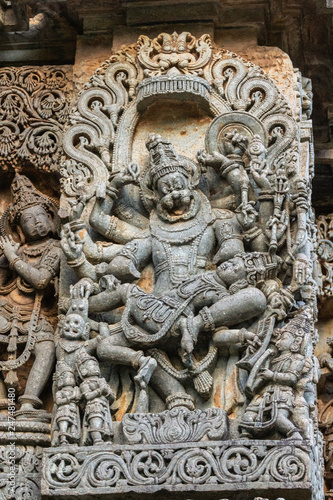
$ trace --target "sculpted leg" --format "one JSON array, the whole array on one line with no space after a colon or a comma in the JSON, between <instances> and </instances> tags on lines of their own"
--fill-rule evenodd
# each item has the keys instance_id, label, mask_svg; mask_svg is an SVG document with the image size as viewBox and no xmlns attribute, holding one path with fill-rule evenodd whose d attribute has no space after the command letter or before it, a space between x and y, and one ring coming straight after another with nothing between
<instances>
[{"instance_id":1,"label":"sculpted leg","mask_svg":"<svg viewBox=\"0 0 333 500\"><path fill-rule=\"evenodd\" d=\"M191 396L187 394L185 389L180 382L173 377L164 370L158 365L157 366L151 378L151 385L162 398L166 403L168 408L172 408L174 406L179 405L190 407L190 409L194 409L193 400ZM178 405L176 401L176 400L178 400Z\"/></svg>"},{"instance_id":2,"label":"sculpted leg","mask_svg":"<svg viewBox=\"0 0 333 500\"><path fill-rule=\"evenodd\" d=\"M289 418L289 411L287 410L279 409L278 412L276 423L277 430L282 434L289 438L296 439L302 439L302 437L298 431L297 427L293 424Z\"/></svg>"},{"instance_id":3,"label":"sculpted leg","mask_svg":"<svg viewBox=\"0 0 333 500\"><path fill-rule=\"evenodd\" d=\"M130 347L126 339L120 334L116 334L101 341L97 348L97 355L100 360L105 361L110 361L116 364L131 366L139 372L135 377L135 381L141 386L141 383L148 384L157 363L153 358L144 355L142 351L137 351Z\"/></svg>"},{"instance_id":4,"label":"sculpted leg","mask_svg":"<svg viewBox=\"0 0 333 500\"><path fill-rule=\"evenodd\" d=\"M55 361L55 347L53 341L41 341L36 343L35 348L35 360L29 374L25 390L25 393L20 399L22 403L20 411L32 410L41 405L39 397L47 382L52 372Z\"/></svg>"},{"instance_id":5,"label":"sculpted leg","mask_svg":"<svg viewBox=\"0 0 333 500\"><path fill-rule=\"evenodd\" d=\"M258 316L264 312L266 305L266 299L263 293L256 288L247 288L220 300L211 306L209 310L214 320L216 327L225 326L231 326Z\"/></svg>"},{"instance_id":6,"label":"sculpted leg","mask_svg":"<svg viewBox=\"0 0 333 500\"><path fill-rule=\"evenodd\" d=\"M261 291L254 287L250 287L223 298L213 304L209 308L205 307L206 313L200 313L191 320L181 320L179 325L182 333L182 347L186 352L191 353L197 340L200 331L204 330L206 326L204 318L209 316L210 326L217 328L223 326L230 326L238 324L250 319L258 316L264 312L266 305L266 297ZM218 337L215 341L219 342Z\"/></svg>"},{"instance_id":7,"label":"sculpted leg","mask_svg":"<svg viewBox=\"0 0 333 500\"><path fill-rule=\"evenodd\" d=\"M120 334L116 334L104 339L98 344L97 351L97 355L100 360L105 361L110 361L116 364L121 364L129 366L133 366L137 360L138 356L138 352L131 348L124 337Z\"/></svg>"}]
</instances>

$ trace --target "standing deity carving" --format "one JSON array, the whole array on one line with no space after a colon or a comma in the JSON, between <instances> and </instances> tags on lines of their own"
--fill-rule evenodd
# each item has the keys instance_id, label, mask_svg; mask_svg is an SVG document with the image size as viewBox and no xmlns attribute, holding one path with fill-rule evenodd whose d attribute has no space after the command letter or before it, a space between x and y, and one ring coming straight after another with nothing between
<instances>
[{"instance_id":1,"label":"standing deity carving","mask_svg":"<svg viewBox=\"0 0 333 500\"><path fill-rule=\"evenodd\" d=\"M47 418L47 413L41 409L42 403L40 396L52 372L55 359L54 334L54 325L56 318L56 306L55 295L58 289L58 277L61 251L60 244L56 237L57 233L55 223L57 208L52 200L38 191L26 176L16 175L11 186L13 202L6 210L1 219L2 234L0 238L1 256L1 282L0 291L1 303L0 310L2 357L0 364L3 375L1 382L2 398L6 392L6 387L16 387L18 383L17 371L33 357L24 391L19 400L21 407L17 414L17 418Z\"/></svg>"}]
</instances>

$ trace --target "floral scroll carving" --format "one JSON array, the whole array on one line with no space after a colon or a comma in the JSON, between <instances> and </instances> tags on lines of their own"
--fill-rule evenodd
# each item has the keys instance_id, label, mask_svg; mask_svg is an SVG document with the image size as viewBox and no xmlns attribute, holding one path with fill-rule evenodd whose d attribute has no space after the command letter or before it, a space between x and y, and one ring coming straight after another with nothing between
<instances>
[{"instance_id":1,"label":"floral scroll carving","mask_svg":"<svg viewBox=\"0 0 333 500\"><path fill-rule=\"evenodd\" d=\"M0 138L0 164L5 171L10 164L13 168L21 168L27 161L38 169L48 171L58 171L58 165L62 152L62 143L63 127L68 118L69 105L72 98L72 86L70 70L65 67L32 67L12 68L0 68L0 117L1 121Z\"/></svg>"}]
</instances>

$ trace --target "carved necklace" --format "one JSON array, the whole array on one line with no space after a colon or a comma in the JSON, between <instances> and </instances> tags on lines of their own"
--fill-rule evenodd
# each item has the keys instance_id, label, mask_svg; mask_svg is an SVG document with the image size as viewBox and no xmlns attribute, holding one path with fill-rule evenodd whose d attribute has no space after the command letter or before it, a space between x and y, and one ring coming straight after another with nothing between
<instances>
[{"instance_id":1,"label":"carved necklace","mask_svg":"<svg viewBox=\"0 0 333 500\"><path fill-rule=\"evenodd\" d=\"M59 340L59 346L65 351L69 353L77 350L83 346L87 345L86 344L84 341L80 340L73 340L73 341L61 338Z\"/></svg>"},{"instance_id":2,"label":"carved necklace","mask_svg":"<svg viewBox=\"0 0 333 500\"><path fill-rule=\"evenodd\" d=\"M50 250L48 249L52 246L53 240L49 238L46 241L35 245L31 245L27 244L27 245L22 247L22 250L24 254L28 257L36 257L41 256L44 252Z\"/></svg>"}]
</instances>

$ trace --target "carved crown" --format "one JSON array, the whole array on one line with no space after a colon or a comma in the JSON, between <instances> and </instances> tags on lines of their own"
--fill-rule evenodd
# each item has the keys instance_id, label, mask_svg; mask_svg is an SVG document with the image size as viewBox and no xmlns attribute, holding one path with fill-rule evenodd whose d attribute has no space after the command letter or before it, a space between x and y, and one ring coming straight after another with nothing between
<instances>
[{"instance_id":1,"label":"carved crown","mask_svg":"<svg viewBox=\"0 0 333 500\"><path fill-rule=\"evenodd\" d=\"M150 176L151 184L154 185L160 178L169 173L176 172L180 172L188 178L193 174L193 172L189 163L186 158L177 154L171 142L162 138L160 135L150 134L146 142L146 146L150 154Z\"/></svg>"},{"instance_id":2,"label":"carved crown","mask_svg":"<svg viewBox=\"0 0 333 500\"><path fill-rule=\"evenodd\" d=\"M256 285L260 281L275 278L277 274L279 265L280 258L277 256L262 252L253 252L251 253L244 253L238 254L234 257L239 257L243 260L247 273L247 280L250 285Z\"/></svg>"},{"instance_id":3,"label":"carved crown","mask_svg":"<svg viewBox=\"0 0 333 500\"><path fill-rule=\"evenodd\" d=\"M12 183L11 188L13 200L13 204L9 208L9 222L12 224L17 224L22 213L25 209L35 206L41 206L46 212L54 214L57 212L57 208L54 202L49 198L38 191L27 177L23 175L16 175Z\"/></svg>"}]
</instances>

